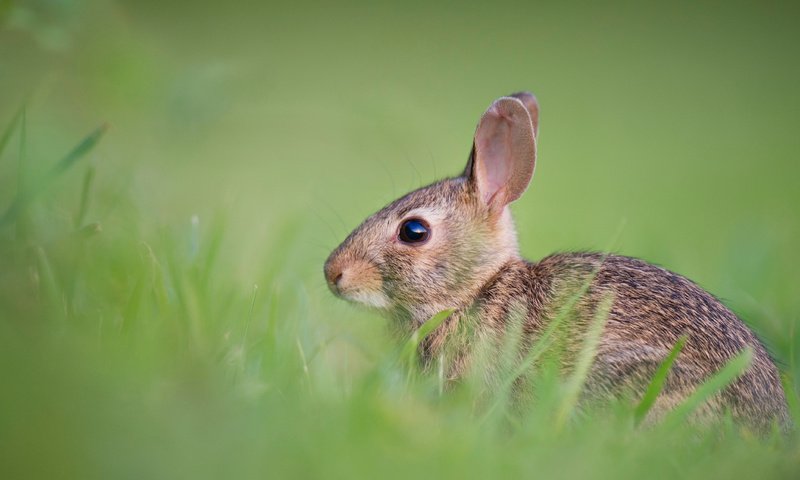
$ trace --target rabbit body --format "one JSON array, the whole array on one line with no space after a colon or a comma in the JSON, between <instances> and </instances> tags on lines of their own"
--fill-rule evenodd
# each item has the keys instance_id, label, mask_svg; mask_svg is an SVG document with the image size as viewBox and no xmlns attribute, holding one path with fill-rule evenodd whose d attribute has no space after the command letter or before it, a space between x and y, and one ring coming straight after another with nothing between
<instances>
[{"instance_id":1,"label":"rabbit body","mask_svg":"<svg viewBox=\"0 0 800 480\"><path fill-rule=\"evenodd\" d=\"M712 421L729 411L734 418L758 431L767 431L775 422L784 429L789 421L784 395L777 369L756 336L721 302L686 278L638 259L594 253L564 253L550 256L536 263L513 259L498 271L467 310L458 310L427 338L422 347L423 361L431 363L451 346L447 341L458 336L459 323L476 318L475 335L491 339L500 347L509 329L508 319L523 311L522 333L528 344L536 340L551 322L566 314L569 331L561 358L567 374L584 343L584 334L592 322L605 318L605 324L586 383L584 398L593 399L629 394L636 398L643 394L658 368L682 335L688 340L671 369L663 389L648 417L652 423L688 397L701 384L716 373L747 346L753 347L752 365L728 387L705 403L694 418L701 422ZM468 345L463 352L450 352L448 377L455 381L470 367ZM608 312L597 312L604 298L613 299Z\"/></svg>"},{"instance_id":2,"label":"rabbit body","mask_svg":"<svg viewBox=\"0 0 800 480\"><path fill-rule=\"evenodd\" d=\"M586 382L585 398L641 396L658 367L683 335L688 339L673 365L649 417L660 418L749 345L753 350L753 362L743 374L704 404L697 418L714 419L729 411L740 422L762 431L776 423L784 428L789 422L785 398L777 368L752 331L716 298L686 278L638 259L594 253L555 254L531 264L519 256L515 230L508 205L523 194L535 170L538 104L531 94L521 93L496 100L480 120L466 170L461 176L441 181L405 195L367 219L331 255L325 265L325 274L332 292L341 297L376 309L410 330L442 310L455 310L419 347L423 363L447 356L447 377L455 383L469 368L476 339L490 340L500 349L508 332L519 326L523 340L520 351L530 347L549 325L565 313L562 360L565 371L569 371L584 342L585 333L598 315L605 315L605 323ZM491 368L484 374L489 384L500 380ZM608 312L598 312L605 301L610 302Z\"/></svg>"}]
</instances>

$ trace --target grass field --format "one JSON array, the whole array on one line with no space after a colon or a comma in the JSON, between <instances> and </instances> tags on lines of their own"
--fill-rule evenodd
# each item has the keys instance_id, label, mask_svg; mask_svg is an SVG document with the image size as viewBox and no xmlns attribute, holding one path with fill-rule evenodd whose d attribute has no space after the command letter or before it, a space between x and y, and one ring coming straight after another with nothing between
<instances>
[{"instance_id":1,"label":"grass field","mask_svg":"<svg viewBox=\"0 0 800 480\"><path fill-rule=\"evenodd\" d=\"M800 444L796 433L756 438L732 425L699 432L679 421L653 428L635 427L635 405L624 401L603 412L578 413L571 408L568 380L543 376L537 404L528 416L511 419L505 407L483 412L470 391L441 395L437 378L410 369L382 319L335 299L326 288L321 267L328 254L366 215L411 189L462 170L478 117L495 97L525 88L537 93L542 107L539 165L530 190L514 207L523 253L531 259L566 250L608 250L643 258L688 276L719 297L757 331L782 366L797 422L800 378L800 95L799 10L788 2L704 4L574 3L404 2L398 5L195 1L5 0L0 5L0 478L392 478L799 478Z\"/></svg>"}]
</instances>

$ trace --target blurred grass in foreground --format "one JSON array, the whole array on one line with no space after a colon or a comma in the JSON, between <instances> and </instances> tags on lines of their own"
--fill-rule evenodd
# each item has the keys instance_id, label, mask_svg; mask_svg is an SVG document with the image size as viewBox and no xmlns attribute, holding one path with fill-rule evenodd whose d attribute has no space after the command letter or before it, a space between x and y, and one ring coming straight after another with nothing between
<instances>
[{"instance_id":1,"label":"blurred grass in foreground","mask_svg":"<svg viewBox=\"0 0 800 480\"><path fill-rule=\"evenodd\" d=\"M515 208L524 252L533 259L555 250L605 247L625 220L617 251L646 258L687 275L721 296L768 342L792 384L800 380L800 296L798 121L796 8L789 5L670 6L510 5L291 5L243 1L224 9L211 2L42 1L0 3L0 128L14 123L0 139L0 215L19 198L26 198L0 230L0 470L2 478L434 477L653 478L794 478L800 470L797 437L757 440L728 425L704 434L677 424L654 429L636 429L637 406L628 402L575 418L569 404L575 386L545 372L537 378L537 406L522 420L510 419L502 390L489 414L481 415L470 390L440 397L437 376L410 375L382 321L330 298L320 270L327 252L367 214L413 187L461 169L478 114L497 96L522 88L535 90L543 104L541 155L532 189ZM63 157L104 120L111 127L94 149Z\"/></svg>"}]
</instances>

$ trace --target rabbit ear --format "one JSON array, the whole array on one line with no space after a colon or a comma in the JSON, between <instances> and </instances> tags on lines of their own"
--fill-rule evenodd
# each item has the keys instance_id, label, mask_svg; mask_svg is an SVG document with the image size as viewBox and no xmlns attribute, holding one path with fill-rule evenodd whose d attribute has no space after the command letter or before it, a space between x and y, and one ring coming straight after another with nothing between
<instances>
[{"instance_id":1,"label":"rabbit ear","mask_svg":"<svg viewBox=\"0 0 800 480\"><path fill-rule=\"evenodd\" d=\"M475 185L482 199L487 206L499 209L519 198L525 191L533 175L536 155L535 127L528 109L521 99L513 97L504 97L495 101L483 115L475 133L473 148L465 174ZM532 100L538 118L538 108L534 97L528 94Z\"/></svg>"},{"instance_id":2,"label":"rabbit ear","mask_svg":"<svg viewBox=\"0 0 800 480\"><path fill-rule=\"evenodd\" d=\"M539 107L537 99L532 93L523 91L510 95L511 97L516 98L523 102L530 116L533 126L535 139L538 140Z\"/></svg>"}]
</instances>

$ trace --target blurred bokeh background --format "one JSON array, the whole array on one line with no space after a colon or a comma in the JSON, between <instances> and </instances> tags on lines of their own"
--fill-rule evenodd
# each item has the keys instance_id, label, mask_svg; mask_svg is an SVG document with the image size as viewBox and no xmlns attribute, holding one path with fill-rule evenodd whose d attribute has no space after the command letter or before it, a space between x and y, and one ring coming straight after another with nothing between
<instances>
[{"instance_id":1,"label":"blurred bokeh background","mask_svg":"<svg viewBox=\"0 0 800 480\"><path fill-rule=\"evenodd\" d=\"M165 349L142 350L142 343L119 339L136 359L112 360L82 343L90 331L121 328L136 293L141 244L192 249L194 230L216 238L213 269L206 269L197 283L225 285L198 291L225 312L246 310L254 283L260 291L252 315L254 336L269 331L267 317L279 294L295 299L282 320L305 333L297 337L313 346L320 330L369 344L383 327L382 320L333 299L324 285L320 267L330 251L367 215L407 191L462 170L479 115L498 96L520 90L534 91L542 107L539 163L530 191L514 207L523 253L532 260L565 249L611 250L652 261L690 277L718 296L758 330L792 378L799 379L800 341L796 329L800 316L800 73L798 13L796 2L496 2L444 1L364 2L0 0L0 130L24 108L24 129L19 122L0 160L0 212L17 196L21 173L34 180L98 125L109 124L97 147L56 180L32 207L25 247L10 247L16 234L6 226L6 246L0 254L0 310L9 342L22 346L5 354L4 391L25 376L31 385L1 415L9 415L33 396L44 410L59 408L51 400L82 381L91 362L108 361L106 371L85 381L102 395L153 384L158 365L172 363ZM68 308L83 327L69 335L71 348L44 346L30 324L43 315L27 275L43 263L24 253L31 244L50 254L55 284L88 292ZM103 226L81 256L60 260L59 222L70 224L88 167L93 169L93 197L85 219ZM324 360L347 373L350 347L336 340ZM72 442L53 433L72 429L27 423L52 439L52 453ZM28 376L18 365L48 365L50 355L64 363L42 377ZM136 472L133 460L99 472ZM172 440L197 430L182 428L173 424ZM136 422L118 412L110 416L126 426ZM147 395L147 405L158 405L162 390ZM7 441L33 455L21 437ZM203 348L185 367L193 373ZM153 246L159 264L171 263ZM63 380L49 391L44 381ZM108 398L96 404L115 409ZM239 430L226 426L230 438Z\"/></svg>"}]
</instances>

